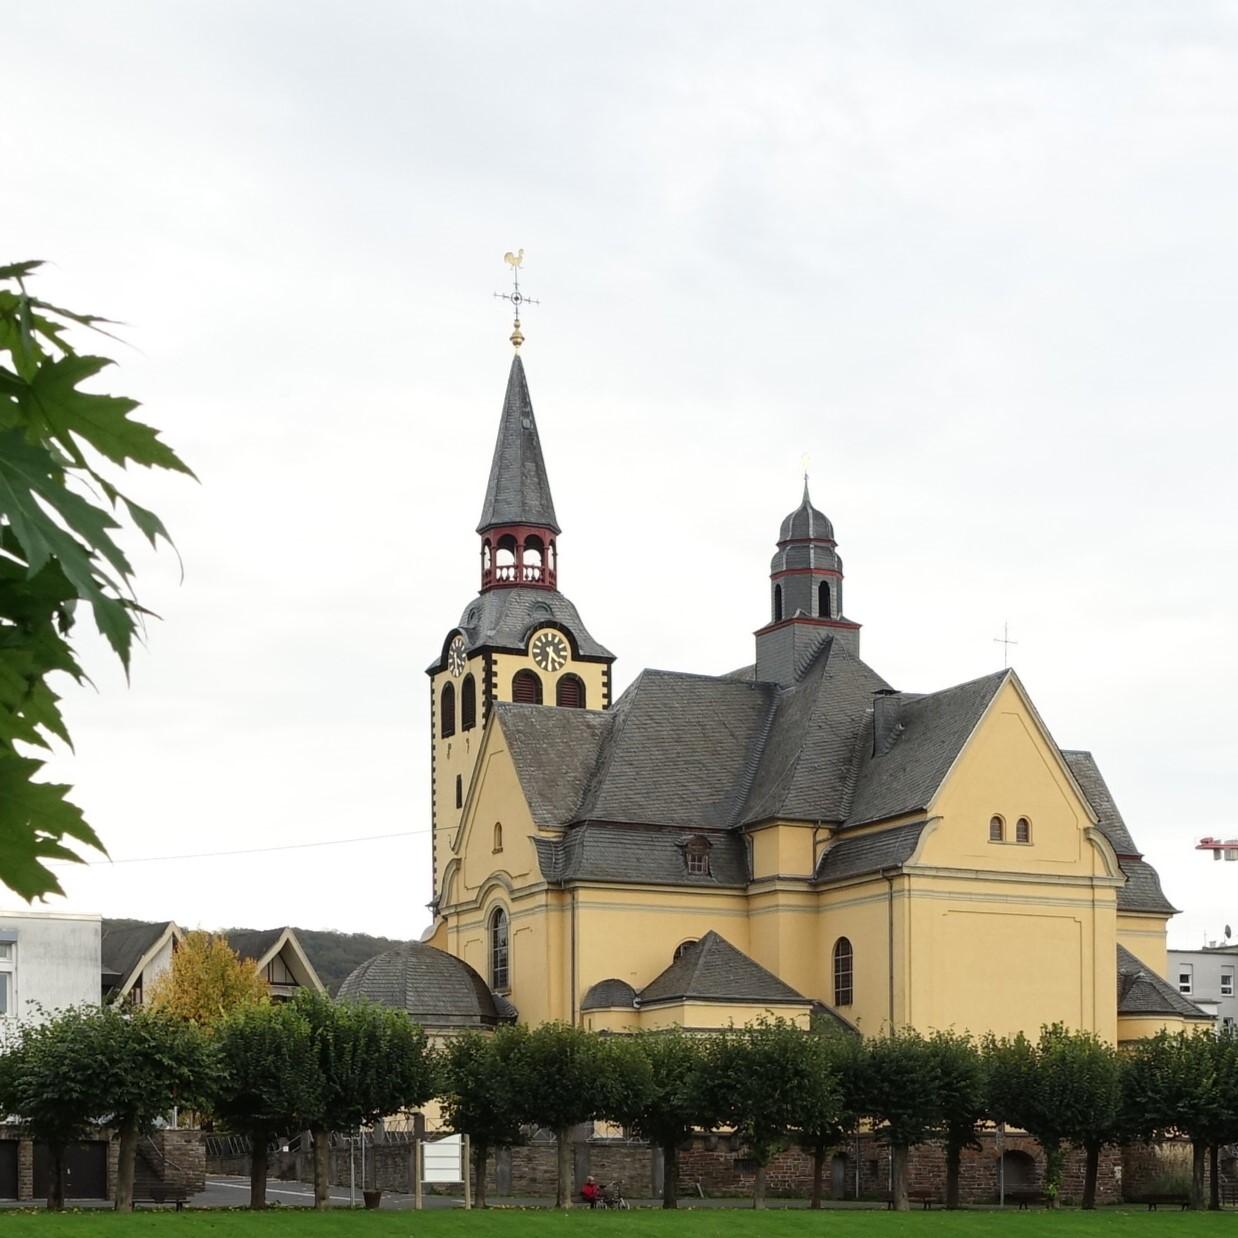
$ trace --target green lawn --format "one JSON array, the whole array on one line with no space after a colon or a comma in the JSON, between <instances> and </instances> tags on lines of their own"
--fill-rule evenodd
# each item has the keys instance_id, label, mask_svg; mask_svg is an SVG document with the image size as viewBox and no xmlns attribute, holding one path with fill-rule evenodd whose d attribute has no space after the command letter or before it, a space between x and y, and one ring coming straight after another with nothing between
<instances>
[{"instance_id":1,"label":"green lawn","mask_svg":"<svg viewBox=\"0 0 1238 1238\"><path fill-rule=\"evenodd\" d=\"M935 1211L898 1215L884 1211L808 1211L682 1210L672 1214L649 1209L620 1213L524 1211L497 1209L485 1211L375 1212L336 1210L321 1214L299 1209L282 1209L258 1215L239 1211L139 1212L128 1217L109 1212L70 1213L57 1216L41 1213L0 1213L0 1233L5 1238L111 1238L134 1235L144 1238L365 1238L544 1238L558 1234L637 1238L799 1238L813 1234L831 1238L883 1238L917 1234L929 1238L1001 1238L1048 1234L1072 1238L1094 1235L1141 1238L1233 1232L1234 1213L1190 1213L1103 1209L1091 1214L1068 1210L1052 1211L949 1213Z\"/></svg>"}]
</instances>

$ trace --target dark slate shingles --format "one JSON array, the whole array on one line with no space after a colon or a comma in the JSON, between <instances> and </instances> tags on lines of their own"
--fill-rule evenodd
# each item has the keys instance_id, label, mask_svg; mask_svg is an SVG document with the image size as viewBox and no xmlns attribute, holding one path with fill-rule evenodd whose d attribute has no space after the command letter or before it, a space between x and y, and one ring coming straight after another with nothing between
<instances>
[{"instance_id":1,"label":"dark slate shingles","mask_svg":"<svg viewBox=\"0 0 1238 1238\"><path fill-rule=\"evenodd\" d=\"M589 634L574 604L557 590L532 587L487 589L468 604L462 613L459 625L469 653L482 647L524 652L529 638L537 627L556 623L570 633L581 657L597 659L613 658L613 654ZM442 667L441 657L426 669L432 674Z\"/></svg>"},{"instance_id":2,"label":"dark slate shingles","mask_svg":"<svg viewBox=\"0 0 1238 1238\"><path fill-rule=\"evenodd\" d=\"M502 1016L488 987L480 975L465 962L425 943L411 942L382 953L361 964L342 982L338 994L339 999L368 1001L405 1011L416 1021L426 1026L493 1026Z\"/></svg>"},{"instance_id":3,"label":"dark slate shingles","mask_svg":"<svg viewBox=\"0 0 1238 1238\"><path fill-rule=\"evenodd\" d=\"M632 985L620 979L608 978L596 983L589 988L583 997L580 1008L582 1012L599 1009L618 1008L634 1009L636 992Z\"/></svg>"},{"instance_id":4,"label":"dark slate shingles","mask_svg":"<svg viewBox=\"0 0 1238 1238\"><path fill-rule=\"evenodd\" d=\"M1209 1015L1177 991L1173 986L1120 944L1117 949L1118 1015L1171 1015L1201 1020L1211 1019Z\"/></svg>"},{"instance_id":5,"label":"dark slate shingles","mask_svg":"<svg viewBox=\"0 0 1238 1238\"><path fill-rule=\"evenodd\" d=\"M688 1000L707 1001L762 1002L782 1004L804 1003L808 1000L776 976L730 944L712 929L696 943L686 948L673 963L639 993L641 1006L659 1002Z\"/></svg>"},{"instance_id":6,"label":"dark slate shingles","mask_svg":"<svg viewBox=\"0 0 1238 1238\"><path fill-rule=\"evenodd\" d=\"M580 880L657 885L689 885L707 888L730 887L742 888L748 882L747 853L743 838L733 831L707 833L711 843L708 875L688 875L683 847L693 832L588 821L573 826L559 839L539 838L533 839L543 877L552 883Z\"/></svg>"},{"instance_id":7,"label":"dark slate shingles","mask_svg":"<svg viewBox=\"0 0 1238 1238\"><path fill-rule=\"evenodd\" d=\"M101 961L102 969L119 977L118 984L123 985L139 962L167 930L171 922L137 923L119 923L105 919L102 923L101 942Z\"/></svg>"},{"instance_id":8,"label":"dark slate shingles","mask_svg":"<svg viewBox=\"0 0 1238 1238\"><path fill-rule=\"evenodd\" d=\"M819 861L815 879L819 882L828 882L875 872L904 864L913 854L927 822L921 821L849 838L845 835L826 850Z\"/></svg>"},{"instance_id":9,"label":"dark slate shingles","mask_svg":"<svg viewBox=\"0 0 1238 1238\"><path fill-rule=\"evenodd\" d=\"M549 527L559 532L522 360L518 353L513 358L482 512L477 531L503 525L528 525Z\"/></svg>"},{"instance_id":10,"label":"dark slate shingles","mask_svg":"<svg viewBox=\"0 0 1238 1238\"><path fill-rule=\"evenodd\" d=\"M224 935L229 946L241 959L257 960L263 957L277 942L286 929L282 928L265 930L231 930Z\"/></svg>"},{"instance_id":11,"label":"dark slate shingles","mask_svg":"<svg viewBox=\"0 0 1238 1238\"><path fill-rule=\"evenodd\" d=\"M1169 915L1177 914L1178 909L1171 904L1163 892L1158 874L1152 865L1143 859L1123 858L1118 862L1127 879L1125 885L1117 890L1117 906L1119 911L1145 912Z\"/></svg>"},{"instance_id":12,"label":"dark slate shingles","mask_svg":"<svg viewBox=\"0 0 1238 1238\"><path fill-rule=\"evenodd\" d=\"M874 756L871 743L860 747L854 791L846 824L864 824L927 808L983 715L1010 672L1003 671L929 695L892 694L883 708L895 710L896 719L880 752Z\"/></svg>"}]
</instances>

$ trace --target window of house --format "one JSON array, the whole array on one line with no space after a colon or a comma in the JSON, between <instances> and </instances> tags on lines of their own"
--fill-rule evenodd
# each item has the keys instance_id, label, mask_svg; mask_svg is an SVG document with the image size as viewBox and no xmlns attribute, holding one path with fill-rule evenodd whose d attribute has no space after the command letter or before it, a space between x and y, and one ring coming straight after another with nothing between
<instances>
[{"instance_id":1,"label":"window of house","mask_svg":"<svg viewBox=\"0 0 1238 1238\"><path fill-rule=\"evenodd\" d=\"M673 961L677 961L693 946L697 944L697 939L687 939L676 946L673 955Z\"/></svg>"},{"instance_id":2,"label":"window of house","mask_svg":"<svg viewBox=\"0 0 1238 1238\"><path fill-rule=\"evenodd\" d=\"M543 698L542 680L534 671L527 669L522 669L514 675L512 685L512 698L515 702L541 705Z\"/></svg>"},{"instance_id":3,"label":"window of house","mask_svg":"<svg viewBox=\"0 0 1238 1238\"><path fill-rule=\"evenodd\" d=\"M1222 996L1234 996L1234 968L1230 967L1223 967L1221 971L1220 986L1220 992Z\"/></svg>"},{"instance_id":4,"label":"window of house","mask_svg":"<svg viewBox=\"0 0 1238 1238\"><path fill-rule=\"evenodd\" d=\"M700 836L689 840L684 846L684 854L687 873L692 876L706 876L710 874L710 851L711 845L708 839Z\"/></svg>"},{"instance_id":5,"label":"window of house","mask_svg":"<svg viewBox=\"0 0 1238 1238\"><path fill-rule=\"evenodd\" d=\"M15 943L11 941L0 942L0 1016L12 1016L15 1012Z\"/></svg>"},{"instance_id":6,"label":"window of house","mask_svg":"<svg viewBox=\"0 0 1238 1238\"><path fill-rule=\"evenodd\" d=\"M496 991L508 990L510 982L508 916L504 909L500 907L491 913L489 930L490 944L490 975L491 988Z\"/></svg>"},{"instance_id":7,"label":"window of house","mask_svg":"<svg viewBox=\"0 0 1238 1238\"><path fill-rule=\"evenodd\" d=\"M461 721L462 729L466 731L473 728L476 724L476 683L473 675L469 674L464 677L461 687Z\"/></svg>"},{"instance_id":8,"label":"window of house","mask_svg":"<svg viewBox=\"0 0 1238 1238\"><path fill-rule=\"evenodd\" d=\"M1016 842L1023 844L1030 844L1030 837L1031 829L1030 820L1025 817L1020 817L1016 823Z\"/></svg>"},{"instance_id":9,"label":"window of house","mask_svg":"<svg viewBox=\"0 0 1238 1238\"><path fill-rule=\"evenodd\" d=\"M503 831L501 822L495 822L493 830L493 852L497 854L503 852Z\"/></svg>"},{"instance_id":10,"label":"window of house","mask_svg":"<svg viewBox=\"0 0 1238 1238\"><path fill-rule=\"evenodd\" d=\"M834 1006L846 1006L853 1003L853 950L850 941L844 937L840 937L835 944L833 953L834 993Z\"/></svg>"},{"instance_id":11,"label":"window of house","mask_svg":"<svg viewBox=\"0 0 1238 1238\"><path fill-rule=\"evenodd\" d=\"M456 727L456 702L454 686L450 683L445 683L442 689L440 700L440 738L447 738L454 735Z\"/></svg>"},{"instance_id":12,"label":"window of house","mask_svg":"<svg viewBox=\"0 0 1238 1238\"><path fill-rule=\"evenodd\" d=\"M1005 839L1005 830L1004 821L1001 816L994 815L991 819L989 825L989 842L1003 842Z\"/></svg>"},{"instance_id":13,"label":"window of house","mask_svg":"<svg viewBox=\"0 0 1238 1238\"><path fill-rule=\"evenodd\" d=\"M585 708L585 689L583 681L577 676L572 674L567 674L560 678L556 687L556 704L561 707L574 708Z\"/></svg>"},{"instance_id":14,"label":"window of house","mask_svg":"<svg viewBox=\"0 0 1238 1238\"><path fill-rule=\"evenodd\" d=\"M462 782L462 775L457 775L455 781L455 791L456 809L462 808L463 795Z\"/></svg>"},{"instance_id":15,"label":"window of house","mask_svg":"<svg viewBox=\"0 0 1238 1238\"><path fill-rule=\"evenodd\" d=\"M1181 994L1190 995L1193 991L1193 965L1189 964L1180 964L1178 968L1178 987Z\"/></svg>"}]
</instances>

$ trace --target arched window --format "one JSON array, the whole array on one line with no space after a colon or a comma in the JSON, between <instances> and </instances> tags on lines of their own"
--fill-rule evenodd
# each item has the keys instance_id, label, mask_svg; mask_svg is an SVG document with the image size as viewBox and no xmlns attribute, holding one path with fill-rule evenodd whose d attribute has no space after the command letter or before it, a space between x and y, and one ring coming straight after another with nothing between
<instances>
[{"instance_id":1,"label":"arched window","mask_svg":"<svg viewBox=\"0 0 1238 1238\"><path fill-rule=\"evenodd\" d=\"M528 669L522 669L515 674L512 683L512 700L522 703L541 704L543 699L543 691L541 678L534 672Z\"/></svg>"},{"instance_id":2,"label":"arched window","mask_svg":"<svg viewBox=\"0 0 1238 1238\"><path fill-rule=\"evenodd\" d=\"M673 955L673 961L678 961L689 949L697 944L697 939L687 939L676 946Z\"/></svg>"},{"instance_id":3,"label":"arched window","mask_svg":"<svg viewBox=\"0 0 1238 1238\"><path fill-rule=\"evenodd\" d=\"M783 617L782 590L780 583L774 586L773 609L773 622L780 622Z\"/></svg>"},{"instance_id":4,"label":"arched window","mask_svg":"<svg viewBox=\"0 0 1238 1238\"><path fill-rule=\"evenodd\" d=\"M508 924L508 916L503 908L499 907L492 912L489 922L490 968L490 980L491 988L496 991L508 990L510 983Z\"/></svg>"},{"instance_id":5,"label":"arched window","mask_svg":"<svg viewBox=\"0 0 1238 1238\"><path fill-rule=\"evenodd\" d=\"M463 794L462 775L457 775L455 782L455 791L456 809L462 808L463 798Z\"/></svg>"},{"instance_id":6,"label":"arched window","mask_svg":"<svg viewBox=\"0 0 1238 1238\"><path fill-rule=\"evenodd\" d=\"M502 823L496 821L493 830L493 852L497 854L503 852L503 834Z\"/></svg>"},{"instance_id":7,"label":"arched window","mask_svg":"<svg viewBox=\"0 0 1238 1238\"><path fill-rule=\"evenodd\" d=\"M1031 829L1030 820L1025 817L1020 817L1016 823L1016 835L1015 842L1023 844L1030 844L1030 833Z\"/></svg>"},{"instance_id":8,"label":"arched window","mask_svg":"<svg viewBox=\"0 0 1238 1238\"><path fill-rule=\"evenodd\" d=\"M526 581L541 581L543 577L543 566L544 544L541 538L536 535L529 535L524 544L522 559L522 579Z\"/></svg>"},{"instance_id":9,"label":"arched window","mask_svg":"<svg viewBox=\"0 0 1238 1238\"><path fill-rule=\"evenodd\" d=\"M461 687L461 713L462 729L466 731L472 729L476 724L476 686L473 674L469 674L464 677Z\"/></svg>"},{"instance_id":10,"label":"arched window","mask_svg":"<svg viewBox=\"0 0 1238 1238\"><path fill-rule=\"evenodd\" d=\"M556 704L561 707L574 708L585 708L585 687L582 680L574 674L567 674L560 678L556 687Z\"/></svg>"},{"instance_id":11,"label":"arched window","mask_svg":"<svg viewBox=\"0 0 1238 1238\"><path fill-rule=\"evenodd\" d=\"M483 565L483 570L488 573L490 570L492 562L492 553L490 540L488 539L484 542L482 551Z\"/></svg>"},{"instance_id":12,"label":"arched window","mask_svg":"<svg viewBox=\"0 0 1238 1238\"><path fill-rule=\"evenodd\" d=\"M824 581L819 584L818 591L818 616L827 618L831 617L831 603L830 586L828 581Z\"/></svg>"},{"instance_id":13,"label":"arched window","mask_svg":"<svg viewBox=\"0 0 1238 1238\"><path fill-rule=\"evenodd\" d=\"M849 1006L853 1000L853 950L850 941L845 937L840 937L835 944L833 952L834 1006Z\"/></svg>"},{"instance_id":14,"label":"arched window","mask_svg":"<svg viewBox=\"0 0 1238 1238\"><path fill-rule=\"evenodd\" d=\"M502 581L516 581L516 552L517 544L514 536L507 534L500 538L496 549L495 568L495 579Z\"/></svg>"},{"instance_id":15,"label":"arched window","mask_svg":"<svg viewBox=\"0 0 1238 1238\"><path fill-rule=\"evenodd\" d=\"M689 876L710 876L710 852L711 844L709 840L702 836L697 836L684 843L684 851L686 870Z\"/></svg>"},{"instance_id":16,"label":"arched window","mask_svg":"<svg viewBox=\"0 0 1238 1238\"><path fill-rule=\"evenodd\" d=\"M455 694L454 686L450 683L445 683L442 689L440 700L440 734L443 739L454 735L456 727Z\"/></svg>"},{"instance_id":17,"label":"arched window","mask_svg":"<svg viewBox=\"0 0 1238 1238\"><path fill-rule=\"evenodd\" d=\"M998 815L994 815L991 819L989 825L989 842L1005 842L1005 832L1004 819Z\"/></svg>"}]
</instances>

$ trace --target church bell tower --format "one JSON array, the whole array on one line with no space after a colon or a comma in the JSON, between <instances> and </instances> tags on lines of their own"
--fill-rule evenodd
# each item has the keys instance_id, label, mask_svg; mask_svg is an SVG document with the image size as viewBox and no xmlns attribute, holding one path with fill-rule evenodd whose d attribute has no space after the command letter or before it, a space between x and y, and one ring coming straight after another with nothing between
<instances>
[{"instance_id":1,"label":"church bell tower","mask_svg":"<svg viewBox=\"0 0 1238 1238\"><path fill-rule=\"evenodd\" d=\"M446 633L436 660L426 669L431 681L432 807L435 906L452 896L440 886L467 803L481 741L496 702L514 702L532 706L602 710L610 707L613 654L590 635L573 603L559 591L559 527L519 345L524 342L518 317L511 339L514 351L477 533L480 538L480 589L465 607L458 624Z\"/></svg>"}]
</instances>

